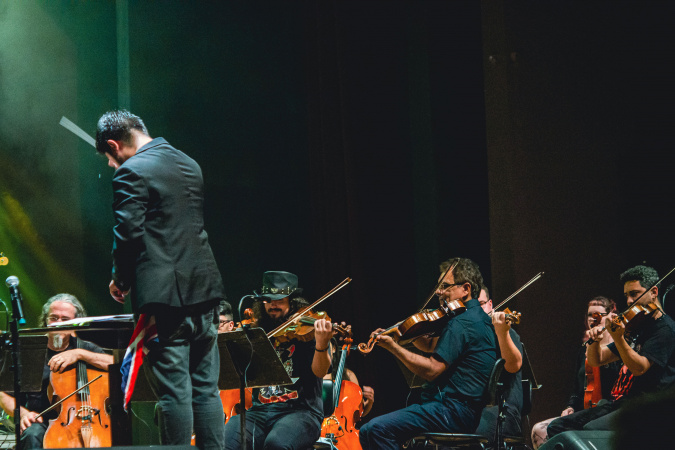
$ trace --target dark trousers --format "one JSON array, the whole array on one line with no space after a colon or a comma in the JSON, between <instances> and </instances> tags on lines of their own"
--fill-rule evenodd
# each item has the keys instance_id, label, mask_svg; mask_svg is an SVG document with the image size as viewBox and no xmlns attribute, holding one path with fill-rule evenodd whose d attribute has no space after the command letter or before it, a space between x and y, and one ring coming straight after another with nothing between
<instances>
[{"instance_id":1,"label":"dark trousers","mask_svg":"<svg viewBox=\"0 0 675 450\"><path fill-rule=\"evenodd\" d=\"M305 409L296 408L286 404L272 404L268 405L257 405L246 411L246 419L247 449L260 450L258 449L269 450L286 449L305 450L311 448L320 436L321 428L321 419L317 414ZM241 446L240 422L241 416L237 415L231 418L225 426L225 450L239 450Z\"/></svg>"},{"instance_id":2,"label":"dark trousers","mask_svg":"<svg viewBox=\"0 0 675 450\"><path fill-rule=\"evenodd\" d=\"M613 402L609 401L592 408L581 410L566 416L558 417L549 424L547 428L547 434L549 439L554 436L565 431L576 430L611 430L611 422L618 411L619 402Z\"/></svg>"},{"instance_id":3,"label":"dark trousers","mask_svg":"<svg viewBox=\"0 0 675 450\"><path fill-rule=\"evenodd\" d=\"M447 404L436 402L431 402L420 405L413 405L397 411L374 418L359 429L360 439L363 450L386 449L397 450L407 441L422 432L443 432L472 433L476 429L479 416L475 411L462 402L450 399Z\"/></svg>"},{"instance_id":4,"label":"dark trousers","mask_svg":"<svg viewBox=\"0 0 675 450\"><path fill-rule=\"evenodd\" d=\"M194 430L197 447L202 450L220 450L223 446L223 433L224 415L217 384L219 375L219 355L216 343L218 316L215 305L206 303L195 306L180 308L165 307L161 310L151 311L155 318L158 336L158 341L149 342L147 346L149 351L146 361L151 372L150 382L158 398L160 437L162 445L190 445L191 437Z\"/></svg>"},{"instance_id":5,"label":"dark trousers","mask_svg":"<svg viewBox=\"0 0 675 450\"><path fill-rule=\"evenodd\" d=\"M22 433L20 438L20 442L18 448L22 450L26 449L30 449L43 448L43 442L46 431L48 427L48 423L43 423L35 422ZM46 418L44 422L47 422Z\"/></svg>"}]
</instances>

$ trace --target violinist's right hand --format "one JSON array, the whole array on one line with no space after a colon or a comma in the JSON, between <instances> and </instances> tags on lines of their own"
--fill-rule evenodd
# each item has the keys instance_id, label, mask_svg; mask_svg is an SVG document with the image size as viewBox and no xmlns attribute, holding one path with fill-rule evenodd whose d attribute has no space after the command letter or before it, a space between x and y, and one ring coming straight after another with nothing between
<instances>
[{"instance_id":1,"label":"violinist's right hand","mask_svg":"<svg viewBox=\"0 0 675 450\"><path fill-rule=\"evenodd\" d=\"M603 326L599 326L591 328L588 332L590 337L594 342L595 343L601 342L604 337L605 330Z\"/></svg>"},{"instance_id":2,"label":"violinist's right hand","mask_svg":"<svg viewBox=\"0 0 675 450\"><path fill-rule=\"evenodd\" d=\"M574 413L574 409L571 407L569 407L562 411L561 416L562 417Z\"/></svg>"},{"instance_id":3,"label":"violinist's right hand","mask_svg":"<svg viewBox=\"0 0 675 450\"><path fill-rule=\"evenodd\" d=\"M21 415L20 426L21 432L25 431L29 427L35 422L42 423L43 421L42 417L37 417L39 414L35 412L26 410L24 413L23 409Z\"/></svg>"}]
</instances>

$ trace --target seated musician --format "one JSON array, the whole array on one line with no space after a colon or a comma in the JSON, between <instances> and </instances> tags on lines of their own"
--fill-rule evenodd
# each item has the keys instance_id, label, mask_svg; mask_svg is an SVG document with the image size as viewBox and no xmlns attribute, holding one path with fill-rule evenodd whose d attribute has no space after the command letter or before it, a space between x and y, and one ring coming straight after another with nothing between
<instances>
[{"instance_id":1,"label":"seated musician","mask_svg":"<svg viewBox=\"0 0 675 450\"><path fill-rule=\"evenodd\" d=\"M330 369L331 361L330 340L333 334L331 322L319 318L314 324L314 339L308 341L271 339L278 355L292 379L298 379L292 386L271 386L253 390L253 405L246 413L247 448L260 448L270 449L285 448L310 448L319 438L323 418L322 379ZM269 332L284 322L307 303L300 295L297 276L287 272L272 271L264 273L261 294L266 300L253 304L254 318L258 326ZM225 449L238 450L241 446L240 424L241 414L230 418L225 427Z\"/></svg>"},{"instance_id":2,"label":"seated musician","mask_svg":"<svg viewBox=\"0 0 675 450\"><path fill-rule=\"evenodd\" d=\"M587 382L587 368L585 347L580 347L576 366L572 392L565 408L560 415L560 418L594 405L585 405L584 399ZM583 340L586 341L590 336L590 329L597 325L597 314L604 322L604 317L616 310L615 302L605 297L599 296L589 301L585 323L586 329ZM617 378L621 363L617 361L603 366L599 369L600 379L593 381L601 386L601 399L611 399L611 390ZM555 418L551 418L538 423L532 427L531 438L535 450L548 440L547 427ZM609 333L605 333L601 345L609 344L612 340Z\"/></svg>"},{"instance_id":3,"label":"seated musician","mask_svg":"<svg viewBox=\"0 0 675 450\"><path fill-rule=\"evenodd\" d=\"M112 355L105 354L101 348L90 342L78 339L70 332L49 332L46 362L43 373L42 390L38 393L29 393L25 395L25 407L21 406L21 428L22 434L19 449L43 448L43 439L50 419L58 417L58 410L51 411L42 417L35 418L52 404L47 394L50 381L50 372L59 373L72 369L77 361L83 361L95 368L107 371L109 365L113 363ZM39 326L45 326L57 322L87 316L83 306L72 294L57 294L49 299L42 308L42 312L39 318ZM5 393L1 398L3 409L12 414L15 407L14 398Z\"/></svg>"},{"instance_id":4,"label":"seated musician","mask_svg":"<svg viewBox=\"0 0 675 450\"><path fill-rule=\"evenodd\" d=\"M422 402L372 419L360 429L360 441L363 449L396 449L420 432L444 432L473 433L479 423L481 411L485 405L483 397L491 372L498 357L497 341L490 318L481 308L477 299L483 280L477 265L473 261L463 258L454 258L441 265L441 273L452 264L457 263L454 269L445 274L436 293L440 301L462 300L467 310L451 318L444 327L439 338L422 338L415 341L417 347L425 351L432 350L431 356L420 355L403 348L388 335L378 334L376 342L395 356L412 372L428 381L423 388ZM382 329L378 329L373 334L381 333Z\"/></svg>"},{"instance_id":5,"label":"seated musician","mask_svg":"<svg viewBox=\"0 0 675 450\"><path fill-rule=\"evenodd\" d=\"M234 329L235 325L233 318L232 307L228 301L222 300L219 306L219 318L218 333L223 333L231 331Z\"/></svg>"},{"instance_id":6,"label":"seated musician","mask_svg":"<svg viewBox=\"0 0 675 450\"><path fill-rule=\"evenodd\" d=\"M611 320L617 316L609 313L604 322L605 330L600 326L590 329L590 336L595 342L587 346L586 357L592 366L597 367L619 360L623 362L618 378L612 390L612 400L589 409L585 409L553 420L547 428L549 438L567 430L611 430L611 422L623 404L628 400L649 392L659 392L675 385L675 322L663 312L658 297L658 287L654 286L659 278L655 269L645 266L636 266L621 274L620 278L624 286L624 292L629 306L634 304L638 298L642 295L637 304L644 306L654 305L658 309L639 323L632 327L628 337L624 323L617 324ZM600 343L608 332L611 336L614 342L607 344Z\"/></svg>"},{"instance_id":7,"label":"seated musician","mask_svg":"<svg viewBox=\"0 0 675 450\"><path fill-rule=\"evenodd\" d=\"M521 417L523 402L522 375L521 371L523 350L519 335L512 329L511 325L504 312L498 311L492 311L492 301L489 296L487 287L483 286L479 298L480 305L486 313L491 313L493 326L497 337L501 357L505 359L504 369L507 373L502 375L502 381L505 385L504 396L504 408L505 420L502 426L501 435L517 437L522 436ZM483 409L476 433L488 438L488 445L493 446L496 433L498 414L498 405Z\"/></svg>"}]
</instances>

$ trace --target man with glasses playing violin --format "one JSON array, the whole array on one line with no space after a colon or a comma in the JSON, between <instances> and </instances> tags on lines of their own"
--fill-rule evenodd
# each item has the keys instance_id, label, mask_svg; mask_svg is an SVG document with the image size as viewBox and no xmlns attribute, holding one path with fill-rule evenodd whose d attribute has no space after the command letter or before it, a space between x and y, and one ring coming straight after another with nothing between
<instances>
[{"instance_id":1,"label":"man with glasses playing violin","mask_svg":"<svg viewBox=\"0 0 675 450\"><path fill-rule=\"evenodd\" d=\"M438 338L421 338L414 341L419 349L431 352L430 356L419 355L400 346L390 335L381 334L382 328L373 333L378 345L386 349L396 357L410 370L427 381L422 391L422 404L413 405L373 419L360 429L360 441L364 450L377 449L396 449L420 432L444 432L473 433L479 422L484 404L483 396L493 367L498 357L497 340L490 317L483 311L477 299L483 282L478 266L471 260L464 258L454 258L441 264L442 278L436 293L441 302L461 301L467 310L450 318Z\"/></svg>"},{"instance_id":2,"label":"man with glasses playing violin","mask_svg":"<svg viewBox=\"0 0 675 450\"><path fill-rule=\"evenodd\" d=\"M330 340L333 335L331 323L323 318L314 321L314 339L305 342L293 339L287 340L272 338L273 345L289 375L295 382L290 386L272 386L254 389L252 395L252 406L246 413L247 448L284 449L309 449L319 438L323 419L322 378L327 374L331 364ZM262 327L268 333L284 323L295 313L309 304L300 295L302 291L298 286L298 277L292 273L277 271L267 271L263 277L263 287L256 296L264 300L253 305L254 326ZM240 424L241 415L231 417L225 426L225 449L237 450L241 447Z\"/></svg>"},{"instance_id":3,"label":"man with glasses playing violin","mask_svg":"<svg viewBox=\"0 0 675 450\"><path fill-rule=\"evenodd\" d=\"M658 275L655 269L645 266L636 266L621 274L620 278L624 285L624 293L629 307L634 304L641 305L648 311L635 326L629 321L630 336L626 335L626 325L621 321L614 321L617 315L612 313L606 317L603 324L590 330L590 337L595 341L588 346L586 355L590 364L595 367L621 360L623 365L612 390L612 399L593 408L580 411L556 419L549 424L547 431L549 438L559 433L570 430L611 430L611 422L625 401L645 393L665 390L675 384L675 322L668 316L662 312L658 297ZM605 345L599 344L605 333L609 333L615 342Z\"/></svg>"},{"instance_id":4,"label":"man with glasses playing violin","mask_svg":"<svg viewBox=\"0 0 675 450\"><path fill-rule=\"evenodd\" d=\"M26 394L26 407L21 407L21 426L22 434L19 449L43 448L43 440L50 419L58 417L58 410L51 411L43 417L37 416L51 405L51 400L47 394L50 383L50 372L61 373L73 368L78 361L83 361L96 368L107 371L109 365L113 363L112 355L105 354L101 348L90 342L77 339L69 332L55 332L49 333L48 340L47 361L45 365L43 375L42 388L40 392ZM59 322L87 316L83 306L72 294L57 294L49 299L43 307L39 320L39 326L46 326ZM10 415L14 414L14 398L8 394L0 393L0 406Z\"/></svg>"}]
</instances>

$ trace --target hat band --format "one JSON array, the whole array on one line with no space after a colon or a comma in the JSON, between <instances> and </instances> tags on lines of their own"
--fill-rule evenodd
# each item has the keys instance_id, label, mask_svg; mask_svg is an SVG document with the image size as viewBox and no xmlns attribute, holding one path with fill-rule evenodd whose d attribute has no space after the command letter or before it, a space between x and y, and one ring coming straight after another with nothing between
<instances>
[{"instance_id":1,"label":"hat band","mask_svg":"<svg viewBox=\"0 0 675 450\"><path fill-rule=\"evenodd\" d=\"M261 295L268 294L282 294L289 295L294 292L296 288L287 287L283 288L280 288L263 286L261 290Z\"/></svg>"}]
</instances>

